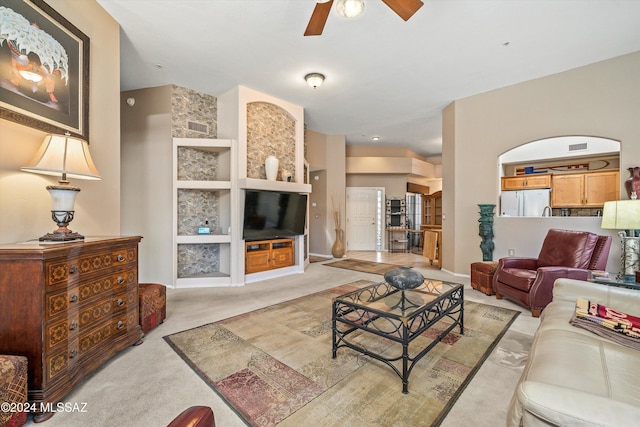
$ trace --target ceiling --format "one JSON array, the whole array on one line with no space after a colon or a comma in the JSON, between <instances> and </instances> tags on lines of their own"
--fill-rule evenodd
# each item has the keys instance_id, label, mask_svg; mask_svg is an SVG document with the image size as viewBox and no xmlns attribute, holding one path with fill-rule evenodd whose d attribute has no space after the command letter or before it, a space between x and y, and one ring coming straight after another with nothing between
<instances>
[{"instance_id":1,"label":"ceiling","mask_svg":"<svg viewBox=\"0 0 640 427\"><path fill-rule=\"evenodd\" d=\"M331 11L322 36L302 37L315 5L315 0L96 0L121 24L121 90L127 90L169 84L174 84L212 95L219 95L240 84L304 107L306 128L322 133L346 135L347 144L372 144L373 135L382 139L376 144L407 147L425 157L440 157L442 149L441 110L454 100L640 50L640 0L424 0L424 6L406 23L380 0L367 0L364 14L350 21ZM304 75L318 71L326 76L325 84L314 90L305 85Z\"/></svg>"}]
</instances>

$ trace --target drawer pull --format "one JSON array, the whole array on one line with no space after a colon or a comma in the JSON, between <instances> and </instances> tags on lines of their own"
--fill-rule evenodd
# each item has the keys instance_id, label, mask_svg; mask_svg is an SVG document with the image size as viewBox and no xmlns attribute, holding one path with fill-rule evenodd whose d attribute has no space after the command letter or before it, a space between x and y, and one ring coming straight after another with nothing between
<instances>
[{"instance_id":1,"label":"drawer pull","mask_svg":"<svg viewBox=\"0 0 640 427\"><path fill-rule=\"evenodd\" d=\"M76 330L78 327L78 323L76 321L72 321L70 325L70 330Z\"/></svg>"},{"instance_id":2,"label":"drawer pull","mask_svg":"<svg viewBox=\"0 0 640 427\"><path fill-rule=\"evenodd\" d=\"M125 283L125 279L121 277L118 277L117 279L117 283L121 285Z\"/></svg>"},{"instance_id":3,"label":"drawer pull","mask_svg":"<svg viewBox=\"0 0 640 427\"><path fill-rule=\"evenodd\" d=\"M70 268L70 274L76 274L77 272L77 266L75 265L71 265Z\"/></svg>"},{"instance_id":4,"label":"drawer pull","mask_svg":"<svg viewBox=\"0 0 640 427\"><path fill-rule=\"evenodd\" d=\"M125 303L123 299L119 298L117 301L117 305L120 307L122 307L124 304Z\"/></svg>"},{"instance_id":5,"label":"drawer pull","mask_svg":"<svg viewBox=\"0 0 640 427\"><path fill-rule=\"evenodd\" d=\"M70 352L69 357L71 359L75 358L77 355L77 351L76 349L72 349Z\"/></svg>"},{"instance_id":6,"label":"drawer pull","mask_svg":"<svg viewBox=\"0 0 640 427\"><path fill-rule=\"evenodd\" d=\"M117 260L118 262L122 262L126 259L125 258L122 254L118 254L117 256Z\"/></svg>"},{"instance_id":7,"label":"drawer pull","mask_svg":"<svg viewBox=\"0 0 640 427\"><path fill-rule=\"evenodd\" d=\"M125 325L123 321L118 321L117 325L117 329L122 329Z\"/></svg>"},{"instance_id":8,"label":"drawer pull","mask_svg":"<svg viewBox=\"0 0 640 427\"><path fill-rule=\"evenodd\" d=\"M75 294L71 294L70 297L70 302L73 303L77 302L78 300L78 296Z\"/></svg>"}]
</instances>

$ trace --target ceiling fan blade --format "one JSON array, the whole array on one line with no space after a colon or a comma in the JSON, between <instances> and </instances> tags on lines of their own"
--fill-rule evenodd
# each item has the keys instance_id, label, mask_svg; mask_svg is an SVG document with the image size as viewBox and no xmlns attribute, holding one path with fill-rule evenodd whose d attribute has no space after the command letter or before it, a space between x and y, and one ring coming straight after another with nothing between
<instances>
[{"instance_id":1,"label":"ceiling fan blade","mask_svg":"<svg viewBox=\"0 0 640 427\"><path fill-rule=\"evenodd\" d=\"M321 35L332 6L334 0L331 0L323 3L317 2L304 34L304 36L310 36Z\"/></svg>"},{"instance_id":2,"label":"ceiling fan blade","mask_svg":"<svg viewBox=\"0 0 640 427\"><path fill-rule=\"evenodd\" d=\"M411 18L423 5L423 1L419 0L381 0L389 7L405 21Z\"/></svg>"}]
</instances>

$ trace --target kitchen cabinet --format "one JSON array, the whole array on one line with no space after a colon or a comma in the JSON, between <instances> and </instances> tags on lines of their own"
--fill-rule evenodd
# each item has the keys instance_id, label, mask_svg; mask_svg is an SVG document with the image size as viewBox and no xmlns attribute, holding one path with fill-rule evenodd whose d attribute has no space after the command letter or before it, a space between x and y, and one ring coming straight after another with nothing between
<instances>
[{"instance_id":1,"label":"kitchen cabinet","mask_svg":"<svg viewBox=\"0 0 640 427\"><path fill-rule=\"evenodd\" d=\"M430 195L423 196L423 213L424 217L423 220L423 225L432 226L436 226L441 227L442 223L442 192L438 191Z\"/></svg>"},{"instance_id":2,"label":"kitchen cabinet","mask_svg":"<svg viewBox=\"0 0 640 427\"><path fill-rule=\"evenodd\" d=\"M530 175L507 177L501 177L501 188L503 191L508 190L537 189L551 188L551 174L528 174Z\"/></svg>"},{"instance_id":3,"label":"kitchen cabinet","mask_svg":"<svg viewBox=\"0 0 640 427\"><path fill-rule=\"evenodd\" d=\"M620 193L620 186L619 171L615 170L603 171L583 173L561 174L555 174L552 178L552 193L551 203L553 208L590 207L602 207L605 201L618 200Z\"/></svg>"}]
</instances>

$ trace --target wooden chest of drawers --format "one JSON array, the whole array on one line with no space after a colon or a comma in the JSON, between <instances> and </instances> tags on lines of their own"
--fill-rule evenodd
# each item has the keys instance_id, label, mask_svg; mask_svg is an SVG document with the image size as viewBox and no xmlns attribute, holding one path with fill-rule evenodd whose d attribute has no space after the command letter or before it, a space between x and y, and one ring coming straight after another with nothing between
<instances>
[{"instance_id":1,"label":"wooden chest of drawers","mask_svg":"<svg viewBox=\"0 0 640 427\"><path fill-rule=\"evenodd\" d=\"M138 306L138 283L137 270L139 237L118 237L114 238L87 238L84 242L16 244L0 246L0 353L22 355L28 358L29 379L28 392L30 401L52 403L59 401L87 374L93 371L119 351L132 344L141 342L143 334L139 325Z\"/></svg>"}]
</instances>

